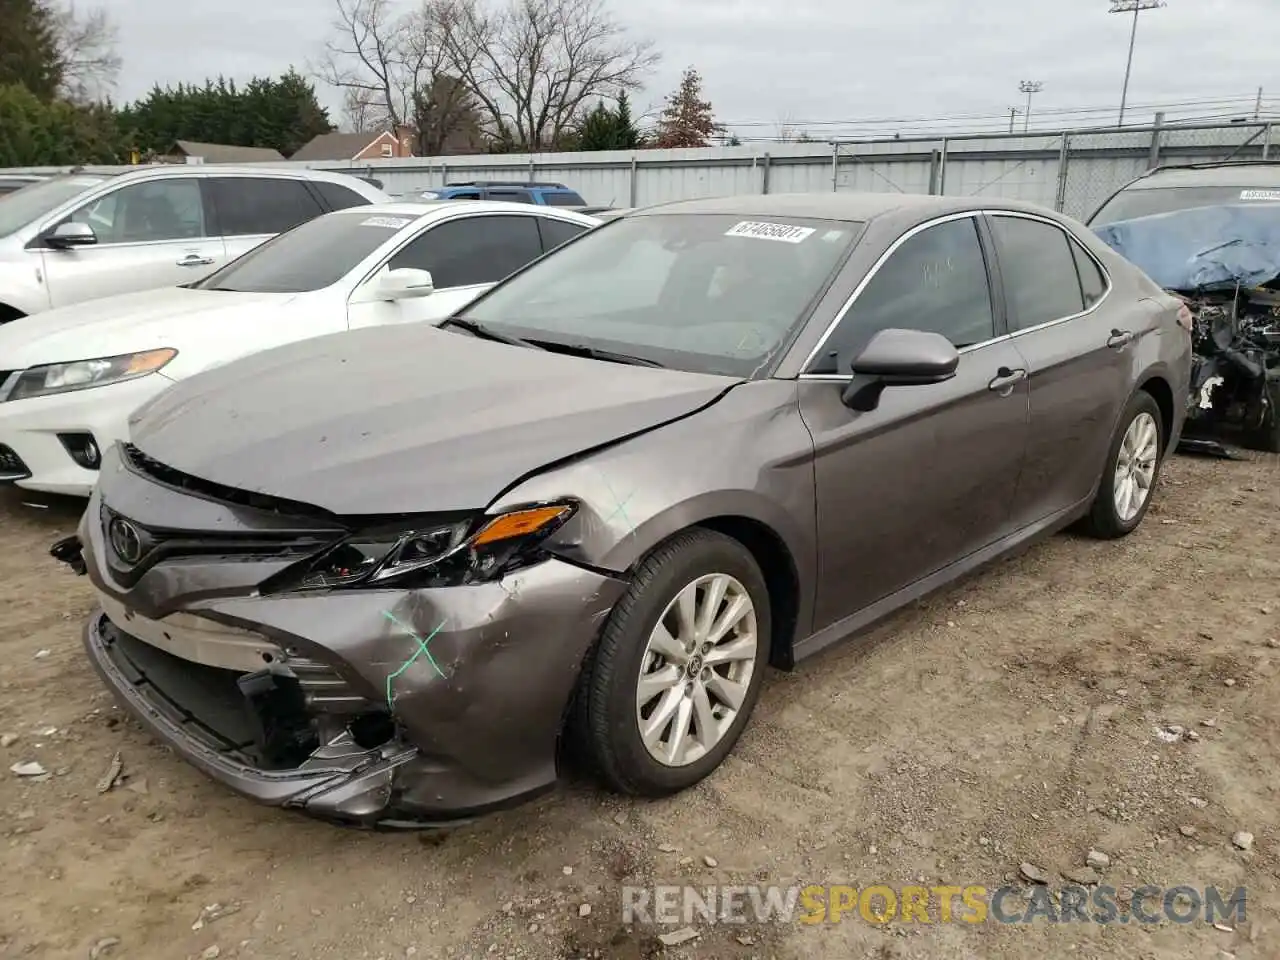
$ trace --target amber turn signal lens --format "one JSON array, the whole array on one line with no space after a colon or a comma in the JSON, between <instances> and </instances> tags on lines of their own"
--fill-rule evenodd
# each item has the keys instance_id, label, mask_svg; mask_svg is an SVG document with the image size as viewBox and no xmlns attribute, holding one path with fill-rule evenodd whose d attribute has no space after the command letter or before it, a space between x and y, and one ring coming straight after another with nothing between
<instances>
[{"instance_id":1,"label":"amber turn signal lens","mask_svg":"<svg viewBox=\"0 0 1280 960\"><path fill-rule=\"evenodd\" d=\"M495 518L479 531L471 541L473 546L526 536L542 529L548 525L564 518L573 509L566 505L554 505L514 511Z\"/></svg>"}]
</instances>

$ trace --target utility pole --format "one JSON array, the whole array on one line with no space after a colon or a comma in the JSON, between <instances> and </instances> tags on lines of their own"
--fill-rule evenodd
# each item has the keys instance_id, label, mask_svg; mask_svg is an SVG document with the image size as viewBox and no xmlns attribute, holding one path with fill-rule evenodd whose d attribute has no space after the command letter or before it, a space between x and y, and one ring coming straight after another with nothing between
<instances>
[{"instance_id":1,"label":"utility pole","mask_svg":"<svg viewBox=\"0 0 1280 960\"><path fill-rule=\"evenodd\" d=\"M1260 120L1260 116L1262 108L1263 96L1263 87L1259 86L1258 90L1254 114L1254 120L1256 121Z\"/></svg>"},{"instance_id":2,"label":"utility pole","mask_svg":"<svg viewBox=\"0 0 1280 960\"><path fill-rule=\"evenodd\" d=\"M1165 0L1112 0L1111 7L1109 12L1115 14L1132 13L1133 19L1130 41L1122 90L1118 125L1123 127L1133 58L1136 41L1136 34L1140 12L1161 8L1167 5Z\"/></svg>"},{"instance_id":3,"label":"utility pole","mask_svg":"<svg viewBox=\"0 0 1280 960\"><path fill-rule=\"evenodd\" d=\"M1031 113L1031 107L1033 95L1042 91L1044 85L1042 81L1031 81L1025 80L1020 82L1019 86L1019 90L1026 95L1026 106L1024 116L1024 133L1028 131Z\"/></svg>"},{"instance_id":4,"label":"utility pole","mask_svg":"<svg viewBox=\"0 0 1280 960\"><path fill-rule=\"evenodd\" d=\"M1021 111L1016 107L1010 107L1009 134L1013 135L1015 128L1015 122L1017 114Z\"/></svg>"}]
</instances>

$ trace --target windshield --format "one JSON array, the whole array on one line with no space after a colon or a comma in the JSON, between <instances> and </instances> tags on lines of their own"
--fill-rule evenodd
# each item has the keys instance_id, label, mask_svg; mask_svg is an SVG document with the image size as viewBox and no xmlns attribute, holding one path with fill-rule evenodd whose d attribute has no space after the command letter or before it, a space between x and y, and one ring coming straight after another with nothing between
<instances>
[{"instance_id":1,"label":"windshield","mask_svg":"<svg viewBox=\"0 0 1280 960\"><path fill-rule=\"evenodd\" d=\"M1230 204L1261 202L1280 202L1280 182L1275 189L1262 189L1239 186L1218 186L1139 188L1123 190L1106 203L1091 219L1089 225L1094 227L1142 217L1202 207Z\"/></svg>"},{"instance_id":2,"label":"windshield","mask_svg":"<svg viewBox=\"0 0 1280 960\"><path fill-rule=\"evenodd\" d=\"M5 196L0 204L0 237L8 236L40 219L66 202L78 196L87 190L104 182L105 177L77 175L55 177L32 184Z\"/></svg>"},{"instance_id":3,"label":"windshield","mask_svg":"<svg viewBox=\"0 0 1280 960\"><path fill-rule=\"evenodd\" d=\"M371 214L367 207L356 211L331 213L306 222L261 244L193 285L198 289L234 292L270 293L300 293L318 290L338 282L378 248L416 220L413 216Z\"/></svg>"},{"instance_id":4,"label":"windshield","mask_svg":"<svg viewBox=\"0 0 1280 960\"><path fill-rule=\"evenodd\" d=\"M682 370L749 377L771 360L823 290L859 234L862 224L856 222L676 213L644 215L621 219L590 231L506 281L461 314L466 319L524 339L621 353Z\"/></svg>"}]
</instances>

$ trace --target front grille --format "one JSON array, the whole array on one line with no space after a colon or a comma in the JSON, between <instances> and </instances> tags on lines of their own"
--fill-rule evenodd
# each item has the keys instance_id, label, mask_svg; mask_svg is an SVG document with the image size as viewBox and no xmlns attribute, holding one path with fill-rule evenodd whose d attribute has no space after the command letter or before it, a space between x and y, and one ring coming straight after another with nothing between
<instances>
[{"instance_id":1,"label":"front grille","mask_svg":"<svg viewBox=\"0 0 1280 960\"><path fill-rule=\"evenodd\" d=\"M100 509L100 521L107 549L107 562L118 582L124 586L132 586L151 568L161 562L195 557L266 561L295 561L304 559L334 542L333 533L271 532L225 533L154 528L116 513L103 503ZM119 556L112 541L112 522L124 520L136 533L141 550L136 558Z\"/></svg>"},{"instance_id":2,"label":"front grille","mask_svg":"<svg viewBox=\"0 0 1280 960\"><path fill-rule=\"evenodd\" d=\"M0 481L13 481L25 479L31 476L30 470L16 452L6 445L0 443Z\"/></svg>"},{"instance_id":3,"label":"front grille","mask_svg":"<svg viewBox=\"0 0 1280 960\"><path fill-rule=\"evenodd\" d=\"M313 506L265 494L242 490L189 475L150 457L132 444L124 443L121 447L126 463L138 472L164 485L224 503L300 518L333 521L332 514Z\"/></svg>"}]
</instances>

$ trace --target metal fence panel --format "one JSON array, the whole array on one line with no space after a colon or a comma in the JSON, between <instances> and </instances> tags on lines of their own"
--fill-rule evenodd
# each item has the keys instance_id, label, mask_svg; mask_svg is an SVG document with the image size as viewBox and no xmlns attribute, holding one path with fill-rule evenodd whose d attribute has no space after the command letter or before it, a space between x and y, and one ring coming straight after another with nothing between
<instances>
[{"instance_id":1,"label":"metal fence panel","mask_svg":"<svg viewBox=\"0 0 1280 960\"><path fill-rule=\"evenodd\" d=\"M678 199L767 192L908 192L1014 199L1055 207L1085 219L1115 190L1156 163L1179 163L1232 159L1280 158L1273 127L1264 121L1221 125L1191 125L1004 135L981 135L827 143L784 143L685 150L655 150L525 155L496 155L298 163L288 161L254 165L266 167L310 167L378 178L389 193L407 193L461 180L549 180L562 182L581 193L588 203L621 206L645 205ZM59 173L58 168L40 168L29 172Z\"/></svg>"}]
</instances>

